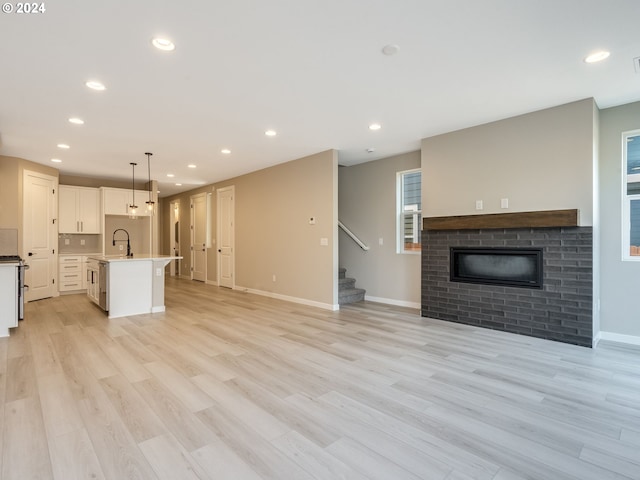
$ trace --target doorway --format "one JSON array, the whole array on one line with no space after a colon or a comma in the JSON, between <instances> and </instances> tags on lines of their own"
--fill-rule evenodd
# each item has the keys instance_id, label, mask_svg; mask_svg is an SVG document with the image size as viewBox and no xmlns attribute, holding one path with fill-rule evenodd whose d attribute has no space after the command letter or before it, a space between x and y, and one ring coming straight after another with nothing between
<instances>
[{"instance_id":1,"label":"doorway","mask_svg":"<svg viewBox=\"0 0 640 480\"><path fill-rule=\"evenodd\" d=\"M25 293L25 301L32 301L57 295L57 288L55 284L57 275L57 241L58 226L55 220L57 216L57 202L58 178L32 171L25 170L23 174L23 255L29 268L25 270L25 284L29 286Z\"/></svg>"},{"instance_id":2,"label":"doorway","mask_svg":"<svg viewBox=\"0 0 640 480\"><path fill-rule=\"evenodd\" d=\"M235 236L234 229L234 196L235 186L230 186L217 190L217 240L219 261L218 262L218 282L219 286L230 288L234 288L235 284L234 275L235 264L234 245L234 240Z\"/></svg>"},{"instance_id":3,"label":"doorway","mask_svg":"<svg viewBox=\"0 0 640 480\"><path fill-rule=\"evenodd\" d=\"M191 223L190 227L191 231L191 279L205 282L207 275L207 224L208 220L207 201L207 193L201 193L190 197Z\"/></svg>"},{"instance_id":4,"label":"doorway","mask_svg":"<svg viewBox=\"0 0 640 480\"><path fill-rule=\"evenodd\" d=\"M180 200L175 200L170 203L170 221L169 244L171 251L171 255L180 256ZM170 276L181 275L181 264L179 259L170 262Z\"/></svg>"}]
</instances>

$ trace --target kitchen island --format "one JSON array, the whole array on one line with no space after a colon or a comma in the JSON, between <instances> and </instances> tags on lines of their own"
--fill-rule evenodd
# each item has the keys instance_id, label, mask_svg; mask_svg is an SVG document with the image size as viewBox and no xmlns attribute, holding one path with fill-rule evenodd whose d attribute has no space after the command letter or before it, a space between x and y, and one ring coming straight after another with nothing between
<instances>
[{"instance_id":1,"label":"kitchen island","mask_svg":"<svg viewBox=\"0 0 640 480\"><path fill-rule=\"evenodd\" d=\"M165 266L172 260L183 258L178 256L158 255L137 255L132 257L95 255L88 257L88 284L87 291L88 297L106 311L109 318L116 318L126 316L161 312L165 311L164 294Z\"/></svg>"}]
</instances>

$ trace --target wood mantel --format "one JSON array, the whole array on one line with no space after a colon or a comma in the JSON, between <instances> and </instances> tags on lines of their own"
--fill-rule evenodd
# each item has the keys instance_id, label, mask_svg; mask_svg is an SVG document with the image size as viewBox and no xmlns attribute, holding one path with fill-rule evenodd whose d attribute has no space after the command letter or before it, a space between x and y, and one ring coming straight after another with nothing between
<instances>
[{"instance_id":1,"label":"wood mantel","mask_svg":"<svg viewBox=\"0 0 640 480\"><path fill-rule=\"evenodd\" d=\"M452 216L423 218L423 230L454 230L477 229L535 228L564 227L578 227L578 209L568 209L566 210L557 210L511 213Z\"/></svg>"}]
</instances>

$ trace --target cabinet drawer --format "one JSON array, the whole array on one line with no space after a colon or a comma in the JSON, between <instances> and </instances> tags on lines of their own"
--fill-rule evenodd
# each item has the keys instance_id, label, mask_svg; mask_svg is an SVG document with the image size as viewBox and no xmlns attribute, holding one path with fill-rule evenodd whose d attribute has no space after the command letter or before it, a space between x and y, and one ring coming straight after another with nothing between
<instances>
[{"instance_id":1,"label":"cabinet drawer","mask_svg":"<svg viewBox=\"0 0 640 480\"><path fill-rule=\"evenodd\" d=\"M82 278L81 273L80 271L76 272L61 272L59 276L59 280L61 283L72 282L82 282Z\"/></svg>"},{"instance_id":2,"label":"cabinet drawer","mask_svg":"<svg viewBox=\"0 0 640 480\"><path fill-rule=\"evenodd\" d=\"M80 272L83 266L79 263L75 263L73 264L60 264L59 267L59 272L61 277L66 273L76 272Z\"/></svg>"},{"instance_id":3,"label":"cabinet drawer","mask_svg":"<svg viewBox=\"0 0 640 480\"><path fill-rule=\"evenodd\" d=\"M59 290L62 291L83 290L83 284L80 271L75 273L65 273L60 275L59 282Z\"/></svg>"},{"instance_id":4,"label":"cabinet drawer","mask_svg":"<svg viewBox=\"0 0 640 480\"><path fill-rule=\"evenodd\" d=\"M81 255L61 255L60 254L59 259L60 264L79 263L83 260Z\"/></svg>"}]
</instances>

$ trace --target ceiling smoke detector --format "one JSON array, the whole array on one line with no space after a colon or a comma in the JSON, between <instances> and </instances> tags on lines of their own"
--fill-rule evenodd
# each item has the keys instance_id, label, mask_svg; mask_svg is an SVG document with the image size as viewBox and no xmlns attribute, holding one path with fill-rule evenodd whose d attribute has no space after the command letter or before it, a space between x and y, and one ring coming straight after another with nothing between
<instances>
[{"instance_id":1,"label":"ceiling smoke detector","mask_svg":"<svg viewBox=\"0 0 640 480\"><path fill-rule=\"evenodd\" d=\"M399 46L394 44L391 44L387 45L382 48L382 52L384 55L391 56L397 54L399 50Z\"/></svg>"}]
</instances>

